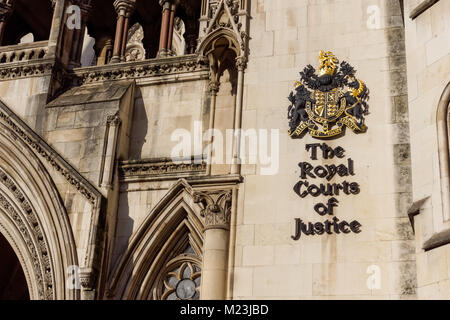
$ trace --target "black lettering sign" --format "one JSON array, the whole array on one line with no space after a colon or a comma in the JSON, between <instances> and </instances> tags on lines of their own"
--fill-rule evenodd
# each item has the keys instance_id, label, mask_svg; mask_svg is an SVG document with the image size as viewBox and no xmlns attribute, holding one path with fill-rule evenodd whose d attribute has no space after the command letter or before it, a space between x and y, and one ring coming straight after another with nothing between
<instances>
[{"instance_id":1,"label":"black lettering sign","mask_svg":"<svg viewBox=\"0 0 450 320\"><path fill-rule=\"evenodd\" d=\"M291 237L295 241L301 240L303 234L305 236L341 234L360 233L362 225L356 220L351 222L341 221L335 216L335 210L338 206L339 202L335 197L343 195L352 196L358 195L361 191L358 183L346 181L330 183L337 178L347 178L355 176L355 170L354 161L349 157L346 163L327 165L321 165L315 166L308 162L299 162L300 174L300 180L294 187L294 192L302 199L310 196L316 198L321 196L332 197L325 203L319 203L314 206L314 211L319 215L323 217L328 216L334 216L324 222L308 223L300 219L295 219L295 234ZM341 147L333 148L324 143L320 144L307 144L306 149L312 162L317 160L320 154L324 160L345 158L345 149ZM325 179L327 182L310 183L309 179Z\"/></svg>"}]
</instances>

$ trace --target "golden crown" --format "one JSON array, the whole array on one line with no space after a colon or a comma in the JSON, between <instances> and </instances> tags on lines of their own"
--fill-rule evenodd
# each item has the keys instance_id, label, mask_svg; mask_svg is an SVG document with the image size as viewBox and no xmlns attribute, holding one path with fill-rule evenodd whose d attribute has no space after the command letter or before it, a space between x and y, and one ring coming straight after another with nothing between
<instances>
[{"instance_id":1,"label":"golden crown","mask_svg":"<svg viewBox=\"0 0 450 320\"><path fill-rule=\"evenodd\" d=\"M328 74L329 75L333 75L335 71L337 63L338 64L339 64L339 60L338 59L332 52L328 51L326 52L322 50L319 54L319 64L320 62L319 69L319 74L322 75Z\"/></svg>"}]
</instances>

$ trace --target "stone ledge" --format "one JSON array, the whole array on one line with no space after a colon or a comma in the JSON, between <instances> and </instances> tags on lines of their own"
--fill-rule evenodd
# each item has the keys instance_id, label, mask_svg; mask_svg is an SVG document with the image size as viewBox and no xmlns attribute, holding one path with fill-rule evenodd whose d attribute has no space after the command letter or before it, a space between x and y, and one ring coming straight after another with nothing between
<instances>
[{"instance_id":1,"label":"stone ledge","mask_svg":"<svg viewBox=\"0 0 450 320\"><path fill-rule=\"evenodd\" d=\"M450 229L448 229L433 235L429 240L425 241L423 248L426 251L430 251L437 248L450 244Z\"/></svg>"},{"instance_id":2,"label":"stone ledge","mask_svg":"<svg viewBox=\"0 0 450 320\"><path fill-rule=\"evenodd\" d=\"M92 83L106 81L114 81L128 79L138 79L159 77L171 75L178 75L187 74L200 71L208 72L209 68L206 62L194 54L176 57L160 58L136 62L131 62L75 69L74 73L79 84Z\"/></svg>"},{"instance_id":3,"label":"stone ledge","mask_svg":"<svg viewBox=\"0 0 450 320\"><path fill-rule=\"evenodd\" d=\"M419 215L422 208L426 201L428 201L430 197L427 197L418 201L414 202L408 211L407 214L409 218L413 231L414 232L415 232L415 228L414 224L415 216Z\"/></svg>"},{"instance_id":4,"label":"stone ledge","mask_svg":"<svg viewBox=\"0 0 450 320\"><path fill-rule=\"evenodd\" d=\"M169 158L147 159L131 161L124 161L119 164L119 168L120 178L122 182L139 182L161 180L167 180L171 178L178 179L182 177L187 178L185 177L196 175L202 175L206 174L206 163L203 161L195 161L199 157L195 157L190 159L179 159L181 161L174 161ZM182 163L186 160L189 160L190 163Z\"/></svg>"},{"instance_id":5,"label":"stone ledge","mask_svg":"<svg viewBox=\"0 0 450 320\"><path fill-rule=\"evenodd\" d=\"M158 184L162 182L172 182L182 180L187 181L189 185L194 186L197 188L222 188L226 187L235 186L244 182L244 176L232 174L226 175L209 176L205 174L206 175L194 175L185 177L167 176L160 176L159 179L151 179L143 181L128 181L120 185L120 193L129 192L145 192L154 190L154 183L157 182Z\"/></svg>"},{"instance_id":6,"label":"stone ledge","mask_svg":"<svg viewBox=\"0 0 450 320\"><path fill-rule=\"evenodd\" d=\"M107 102L117 101L123 98L129 88L133 84L133 80L124 80L122 81L118 81L107 83L97 83L75 87L72 88L62 94L47 104L47 108L85 105L89 104Z\"/></svg>"},{"instance_id":7,"label":"stone ledge","mask_svg":"<svg viewBox=\"0 0 450 320\"><path fill-rule=\"evenodd\" d=\"M440 0L423 0L421 3L412 10L411 11L409 17L413 20L415 19L423 13L432 6Z\"/></svg>"}]
</instances>

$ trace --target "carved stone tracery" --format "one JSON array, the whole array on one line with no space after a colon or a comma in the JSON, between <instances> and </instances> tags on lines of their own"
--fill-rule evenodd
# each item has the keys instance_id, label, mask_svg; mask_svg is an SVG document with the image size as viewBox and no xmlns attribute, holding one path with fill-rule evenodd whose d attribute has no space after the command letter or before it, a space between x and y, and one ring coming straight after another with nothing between
<instances>
[{"instance_id":1,"label":"carved stone tracery","mask_svg":"<svg viewBox=\"0 0 450 320\"><path fill-rule=\"evenodd\" d=\"M11 204L7 198L0 194L0 204L4 211L8 214L25 241L33 269L33 274L35 279L34 283L37 284L38 298L44 300L52 300L55 298L54 293L54 284L53 273L49 255L49 250L42 227L34 210L25 196L15 183L4 171L0 169L0 181L14 196L23 211L21 212L16 211L15 207Z\"/></svg>"},{"instance_id":2,"label":"carved stone tracery","mask_svg":"<svg viewBox=\"0 0 450 320\"><path fill-rule=\"evenodd\" d=\"M89 234L89 245L86 251L84 265L87 270L94 270L90 277L96 278L95 273L100 263L101 251L102 244L103 222L101 219L100 212L103 199L102 194L86 180L60 156L49 146L6 106L0 102L0 122L13 136L15 140L24 142L22 143L29 147L31 152L48 164L54 171L60 174L67 180L68 184L74 187L92 206L92 225L96 227ZM23 208L30 218L33 224L35 219L29 215L31 208L26 202L22 202ZM24 197L13 188L13 190L20 201ZM48 268L44 268L45 272L45 278L49 276ZM44 294L48 296L47 291L51 288L47 286ZM66 236L71 237L66 228L65 230ZM41 238L38 233L37 239Z\"/></svg>"},{"instance_id":3,"label":"carved stone tracery","mask_svg":"<svg viewBox=\"0 0 450 320\"><path fill-rule=\"evenodd\" d=\"M159 282L153 291L153 300L200 300L201 269L202 261L195 253L190 244L185 252L185 253L179 255L169 261L160 272Z\"/></svg>"},{"instance_id":4,"label":"carved stone tracery","mask_svg":"<svg viewBox=\"0 0 450 320\"><path fill-rule=\"evenodd\" d=\"M209 15L207 18L207 23L203 25L202 36L197 49L201 54L202 43L207 42L207 38L219 30L225 30L232 34L234 34L239 43L240 55L244 56L248 56L248 42L249 38L247 28L248 30L248 14L246 11L246 1L232 0L208 1L210 6Z\"/></svg>"}]
</instances>

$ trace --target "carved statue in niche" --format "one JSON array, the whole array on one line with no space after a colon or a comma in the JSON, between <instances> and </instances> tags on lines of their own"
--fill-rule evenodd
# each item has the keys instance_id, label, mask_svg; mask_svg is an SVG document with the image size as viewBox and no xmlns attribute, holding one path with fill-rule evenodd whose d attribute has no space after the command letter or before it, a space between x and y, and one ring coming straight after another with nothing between
<instances>
[{"instance_id":1,"label":"carved statue in niche","mask_svg":"<svg viewBox=\"0 0 450 320\"><path fill-rule=\"evenodd\" d=\"M97 57L94 49L96 41L95 38L91 37L88 32L88 28L86 28L85 33L81 58L81 65L82 67L86 67L93 66L97 64Z\"/></svg>"},{"instance_id":2,"label":"carved statue in niche","mask_svg":"<svg viewBox=\"0 0 450 320\"><path fill-rule=\"evenodd\" d=\"M180 56L185 54L186 47L186 43L184 37L185 32L186 30L185 25L182 19L176 16L175 20L174 29L174 33L172 46L173 54L177 56Z\"/></svg>"},{"instance_id":3,"label":"carved statue in niche","mask_svg":"<svg viewBox=\"0 0 450 320\"><path fill-rule=\"evenodd\" d=\"M135 23L129 30L128 35L125 56L126 62L135 61L140 61L145 60L146 52L142 42L144 38L144 34L143 27L139 23Z\"/></svg>"}]
</instances>

